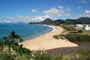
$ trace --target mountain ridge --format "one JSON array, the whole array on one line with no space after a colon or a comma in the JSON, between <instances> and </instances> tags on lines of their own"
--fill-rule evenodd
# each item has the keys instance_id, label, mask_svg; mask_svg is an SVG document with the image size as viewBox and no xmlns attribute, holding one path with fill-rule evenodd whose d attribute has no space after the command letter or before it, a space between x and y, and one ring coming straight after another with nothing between
<instances>
[{"instance_id":1,"label":"mountain ridge","mask_svg":"<svg viewBox=\"0 0 90 60\"><path fill-rule=\"evenodd\" d=\"M49 18L45 19L44 21L38 22L31 22L28 24L56 24L54 25L63 24L90 24L90 18L88 17L80 17L82 18L74 19L67 19L65 20L61 19L53 20Z\"/></svg>"}]
</instances>

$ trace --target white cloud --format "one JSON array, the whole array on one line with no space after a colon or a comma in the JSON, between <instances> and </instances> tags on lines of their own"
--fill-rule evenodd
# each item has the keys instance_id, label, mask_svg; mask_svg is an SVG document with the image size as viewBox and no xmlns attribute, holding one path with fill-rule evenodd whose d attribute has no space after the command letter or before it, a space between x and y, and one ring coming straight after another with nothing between
<instances>
[{"instance_id":1,"label":"white cloud","mask_svg":"<svg viewBox=\"0 0 90 60\"><path fill-rule=\"evenodd\" d=\"M47 18L54 19L53 17L46 15L42 16L32 16L30 22L38 22L43 21Z\"/></svg>"},{"instance_id":2,"label":"white cloud","mask_svg":"<svg viewBox=\"0 0 90 60\"><path fill-rule=\"evenodd\" d=\"M90 10L85 10L85 16L90 17Z\"/></svg>"},{"instance_id":3,"label":"white cloud","mask_svg":"<svg viewBox=\"0 0 90 60\"><path fill-rule=\"evenodd\" d=\"M0 23L10 23L12 21L11 18L7 17L5 18L0 18Z\"/></svg>"},{"instance_id":4,"label":"white cloud","mask_svg":"<svg viewBox=\"0 0 90 60\"><path fill-rule=\"evenodd\" d=\"M87 14L90 14L90 10L85 10L86 15Z\"/></svg>"},{"instance_id":5,"label":"white cloud","mask_svg":"<svg viewBox=\"0 0 90 60\"><path fill-rule=\"evenodd\" d=\"M59 7L49 9L45 11L44 12L45 15L54 16L70 16L71 15L70 12L71 9L69 8L66 9L62 6L57 6Z\"/></svg>"},{"instance_id":6,"label":"white cloud","mask_svg":"<svg viewBox=\"0 0 90 60\"><path fill-rule=\"evenodd\" d=\"M22 22L26 23L33 22L39 22L44 20L46 18L43 16L19 16L15 19L13 19L17 21L15 22Z\"/></svg>"},{"instance_id":7,"label":"white cloud","mask_svg":"<svg viewBox=\"0 0 90 60\"><path fill-rule=\"evenodd\" d=\"M85 10L83 14L81 14L76 18L85 17L90 17L90 10Z\"/></svg>"},{"instance_id":8,"label":"white cloud","mask_svg":"<svg viewBox=\"0 0 90 60\"><path fill-rule=\"evenodd\" d=\"M37 10L36 9L32 9L32 13L37 13Z\"/></svg>"},{"instance_id":9,"label":"white cloud","mask_svg":"<svg viewBox=\"0 0 90 60\"><path fill-rule=\"evenodd\" d=\"M45 20L47 18L49 18L54 19L54 18L47 15L43 15L45 16L18 16L15 18L8 17L4 18L0 18L0 23L14 23L21 22L25 23L34 22L39 22Z\"/></svg>"},{"instance_id":10,"label":"white cloud","mask_svg":"<svg viewBox=\"0 0 90 60\"><path fill-rule=\"evenodd\" d=\"M64 10L64 7L63 6L59 6L57 7L61 10Z\"/></svg>"},{"instance_id":11,"label":"white cloud","mask_svg":"<svg viewBox=\"0 0 90 60\"><path fill-rule=\"evenodd\" d=\"M35 16L31 18L32 21L30 22L39 22L45 20L43 19L47 19L43 16Z\"/></svg>"},{"instance_id":12,"label":"white cloud","mask_svg":"<svg viewBox=\"0 0 90 60\"><path fill-rule=\"evenodd\" d=\"M47 15L56 16L61 16L61 15L58 9L56 8L52 8L43 12Z\"/></svg>"},{"instance_id":13,"label":"white cloud","mask_svg":"<svg viewBox=\"0 0 90 60\"><path fill-rule=\"evenodd\" d=\"M45 11L44 10L44 15L42 16L24 16L16 15L16 18L7 17L5 18L0 18L0 23L13 23L22 22L26 23L33 22L39 22L45 20L47 18L53 19L53 20L57 19L61 16L62 17L67 16L71 16L71 9L70 8L66 8L62 6L57 6L56 8L52 8ZM32 9L32 13L37 13L38 11L36 9Z\"/></svg>"}]
</instances>

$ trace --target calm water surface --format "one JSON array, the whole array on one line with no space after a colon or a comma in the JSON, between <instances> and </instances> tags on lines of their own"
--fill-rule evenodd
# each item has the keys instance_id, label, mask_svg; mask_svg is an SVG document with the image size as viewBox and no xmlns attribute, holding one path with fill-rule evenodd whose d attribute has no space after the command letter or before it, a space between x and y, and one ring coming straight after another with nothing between
<instances>
[{"instance_id":1,"label":"calm water surface","mask_svg":"<svg viewBox=\"0 0 90 60\"><path fill-rule=\"evenodd\" d=\"M38 25L30 24L0 24L0 40L4 40L3 39L4 36L8 36L9 35L11 31L15 31L17 33L15 34L19 34L24 40L27 40L33 38L37 36L39 36L46 33L51 31L53 29L47 26Z\"/></svg>"}]
</instances>

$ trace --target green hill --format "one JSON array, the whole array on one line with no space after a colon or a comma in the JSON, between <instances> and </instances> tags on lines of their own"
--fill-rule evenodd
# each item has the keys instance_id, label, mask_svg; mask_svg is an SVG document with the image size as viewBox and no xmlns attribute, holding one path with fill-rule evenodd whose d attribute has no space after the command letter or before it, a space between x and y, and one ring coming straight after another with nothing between
<instances>
[{"instance_id":1,"label":"green hill","mask_svg":"<svg viewBox=\"0 0 90 60\"><path fill-rule=\"evenodd\" d=\"M67 19L65 20L61 19L53 20L49 18L45 19L44 21L38 22L30 22L30 24L50 24L54 25L61 24L90 24L90 18L88 17L80 17L82 18L74 19Z\"/></svg>"}]
</instances>

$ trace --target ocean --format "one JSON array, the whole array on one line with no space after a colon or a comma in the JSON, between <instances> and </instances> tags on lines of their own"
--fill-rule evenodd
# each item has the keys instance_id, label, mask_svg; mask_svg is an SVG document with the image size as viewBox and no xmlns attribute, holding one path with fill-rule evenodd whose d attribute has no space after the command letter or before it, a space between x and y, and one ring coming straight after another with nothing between
<instances>
[{"instance_id":1,"label":"ocean","mask_svg":"<svg viewBox=\"0 0 90 60\"><path fill-rule=\"evenodd\" d=\"M19 24L21 23L17 24L7 24L3 23L5 24L0 24L0 40L3 40L3 37L7 36L11 33L9 32L15 31L17 35L18 34L19 35L25 40L31 39L41 35L49 32L52 31L52 28L47 26L40 25L30 24Z\"/></svg>"}]
</instances>

